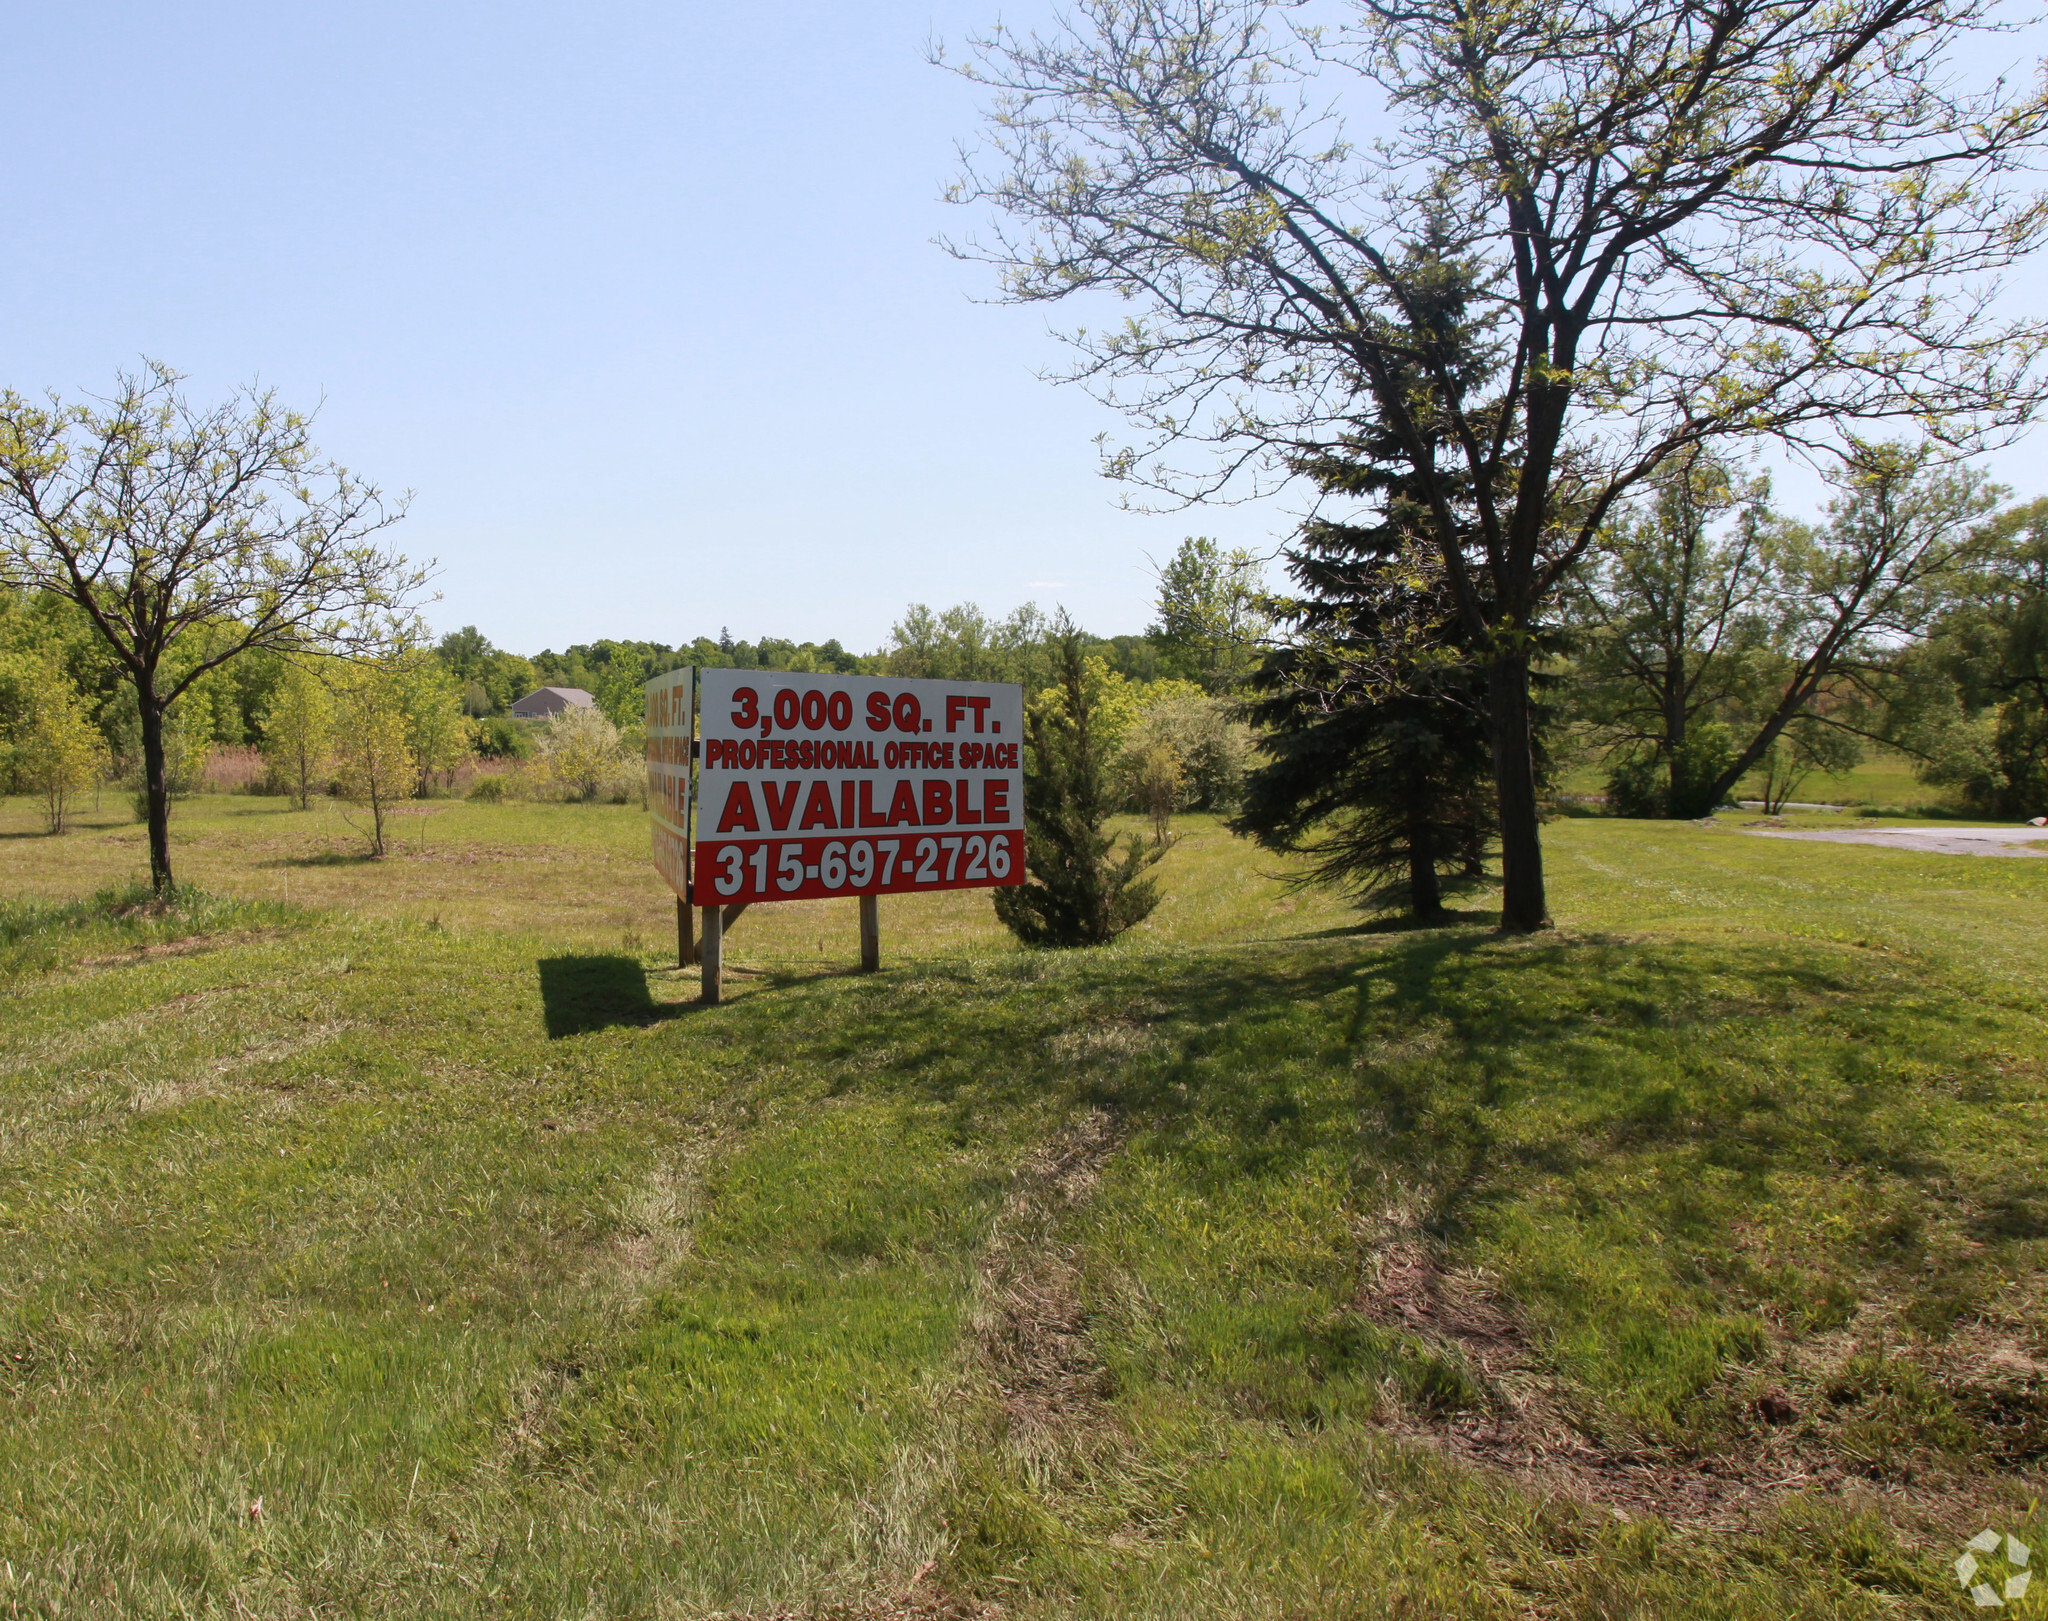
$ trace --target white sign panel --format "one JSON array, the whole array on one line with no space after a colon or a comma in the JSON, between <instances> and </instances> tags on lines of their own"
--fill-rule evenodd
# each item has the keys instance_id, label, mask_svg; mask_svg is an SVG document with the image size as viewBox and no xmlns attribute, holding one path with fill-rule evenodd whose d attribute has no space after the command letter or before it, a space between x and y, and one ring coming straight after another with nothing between
<instances>
[{"instance_id":1,"label":"white sign panel","mask_svg":"<svg viewBox=\"0 0 2048 1621\"><path fill-rule=\"evenodd\" d=\"M701 671L702 747L693 894L697 905L708 905L1020 884L1024 881L1022 689L1019 685L709 669Z\"/></svg>"},{"instance_id":2,"label":"white sign panel","mask_svg":"<svg viewBox=\"0 0 2048 1621\"><path fill-rule=\"evenodd\" d=\"M645 685L645 770L654 867L680 897L688 898L689 858L689 810L692 748L692 668L671 671Z\"/></svg>"}]
</instances>

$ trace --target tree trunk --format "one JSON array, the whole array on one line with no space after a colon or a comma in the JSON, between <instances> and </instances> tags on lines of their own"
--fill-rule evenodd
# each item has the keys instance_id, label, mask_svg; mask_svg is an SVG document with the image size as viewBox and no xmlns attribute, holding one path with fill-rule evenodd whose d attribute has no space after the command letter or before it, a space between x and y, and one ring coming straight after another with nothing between
<instances>
[{"instance_id":1,"label":"tree trunk","mask_svg":"<svg viewBox=\"0 0 2048 1621\"><path fill-rule=\"evenodd\" d=\"M1687 785L1682 782L1680 760L1686 737L1685 693L1682 683L1672 675L1674 668L1682 668L1683 650L1666 647L1664 705L1666 792L1663 814L1668 818L1678 818L1686 812L1680 803Z\"/></svg>"},{"instance_id":2,"label":"tree trunk","mask_svg":"<svg viewBox=\"0 0 2048 1621\"><path fill-rule=\"evenodd\" d=\"M163 716L148 685L137 682L143 750L144 779L152 887L157 898L165 897L174 885L170 860L168 830L169 805L163 732Z\"/></svg>"},{"instance_id":3,"label":"tree trunk","mask_svg":"<svg viewBox=\"0 0 2048 1621\"><path fill-rule=\"evenodd\" d=\"M1502 853L1503 881L1502 929L1507 932L1529 932L1550 927L1544 883L1536 786L1528 659L1525 653L1507 652L1495 659L1488 676Z\"/></svg>"},{"instance_id":4,"label":"tree trunk","mask_svg":"<svg viewBox=\"0 0 2048 1621\"><path fill-rule=\"evenodd\" d=\"M1418 919L1439 918L1443 910L1427 801L1410 814L1408 833L1411 915Z\"/></svg>"}]
</instances>

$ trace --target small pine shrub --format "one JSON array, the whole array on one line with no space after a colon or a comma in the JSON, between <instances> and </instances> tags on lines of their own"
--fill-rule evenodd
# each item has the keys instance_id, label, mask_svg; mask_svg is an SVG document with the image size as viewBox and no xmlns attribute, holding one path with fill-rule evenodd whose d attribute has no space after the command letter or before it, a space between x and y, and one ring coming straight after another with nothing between
<instances>
[{"instance_id":1,"label":"small pine shrub","mask_svg":"<svg viewBox=\"0 0 2048 1621\"><path fill-rule=\"evenodd\" d=\"M994 891L997 917L1026 945L1064 948L1107 943L1148 916L1158 901L1156 883L1142 875L1161 855L1133 834L1121 855L1102 829L1111 806L1096 742L1080 635L1062 621L1055 648L1059 677L1056 691L1034 703L1027 719L1028 756L1025 789L1027 883Z\"/></svg>"}]
</instances>

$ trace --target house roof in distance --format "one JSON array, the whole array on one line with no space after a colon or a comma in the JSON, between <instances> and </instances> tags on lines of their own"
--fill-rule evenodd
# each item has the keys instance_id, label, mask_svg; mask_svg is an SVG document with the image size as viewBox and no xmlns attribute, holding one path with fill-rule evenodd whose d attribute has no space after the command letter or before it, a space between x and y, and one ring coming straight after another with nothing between
<instances>
[{"instance_id":1,"label":"house roof in distance","mask_svg":"<svg viewBox=\"0 0 2048 1621\"><path fill-rule=\"evenodd\" d=\"M510 709L514 717L529 718L559 714L571 708L595 708L594 696L583 689L545 686L516 701Z\"/></svg>"}]
</instances>

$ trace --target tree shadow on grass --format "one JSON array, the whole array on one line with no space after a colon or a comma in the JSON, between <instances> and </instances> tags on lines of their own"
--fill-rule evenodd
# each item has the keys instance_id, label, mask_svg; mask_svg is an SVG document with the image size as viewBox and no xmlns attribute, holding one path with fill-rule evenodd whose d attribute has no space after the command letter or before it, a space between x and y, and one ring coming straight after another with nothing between
<instances>
[{"instance_id":1,"label":"tree shadow on grass","mask_svg":"<svg viewBox=\"0 0 2048 1621\"><path fill-rule=\"evenodd\" d=\"M1485 1205L1536 1177L1570 1177L1590 1164L1659 1150L1692 1155L1762 1195L1774 1171L1840 1168L1923 1181L1947 1174L1946 1155L1919 1122L1882 1118L1893 1089L1858 1055L1922 1047L1958 1063L1974 1044L1964 1003L1924 1009L1899 1028L1853 966L1771 944L1735 947L1588 937L1518 941L1466 926L1360 938L1358 953L1321 952L1292 961L1189 956L1170 967L1151 957L1080 959L1030 979L932 963L857 1000L817 1004L824 1019L783 1013L788 1046L876 1083L896 1084L957 1112L964 1131L977 1113L1025 1108L1052 1090L1131 1120L1168 1152L1184 1134L1225 1177L1296 1170L1341 1134L1362 1132L1372 1161L1415 1186L1433 1230L1461 1233ZM1831 1008L1862 1029L1815 1025L1781 1054L1798 1075L1761 1069L1750 1032L1774 1041ZM1533 1091L1543 1103L1503 1141L1495 1136L1500 1111ZM775 987L805 997L793 979Z\"/></svg>"},{"instance_id":2,"label":"tree shadow on grass","mask_svg":"<svg viewBox=\"0 0 2048 1621\"><path fill-rule=\"evenodd\" d=\"M616 954L543 958L537 963L546 1031L551 1040L621 1025L644 1027L676 1017L695 1004L657 1004L651 996L644 966L638 959Z\"/></svg>"},{"instance_id":3,"label":"tree shadow on grass","mask_svg":"<svg viewBox=\"0 0 2048 1621\"><path fill-rule=\"evenodd\" d=\"M778 1058L829 1070L829 1093L890 1092L937 1109L960 1144L991 1141L1044 1108L1103 1111L1129 1131L1131 1210L1215 1204L1219 1233L1254 1210L1315 1210L1308 1188L1344 1188L1340 1214L1303 1215L1301 1246L1215 1275L1335 1278L1325 1301L1350 1300L1389 1253L1515 1280L1498 1311L1534 1344L1565 1346L1556 1365L1612 1434L1727 1440L1748 1421L1705 1400L1713 1381L1750 1355L1755 1315L1816 1332L1868 1303L1877 1322L1969 1310L1979 1279L2027 1270L2048 1210L2035 1166L1980 1156L1950 1122L1959 1087L2019 1099L2026 1086L1997 1067L2040 1027L1991 1021L1966 991L1935 981L1903 988L1896 968L1821 946L1592 935L1516 939L1477 929L1441 928L1295 952L1027 954L1006 962L919 963L868 987L796 986L732 1014L773 1032ZM1455 1291L1439 1319L1433 1297L1370 1298L1456 1336Z\"/></svg>"},{"instance_id":4,"label":"tree shadow on grass","mask_svg":"<svg viewBox=\"0 0 2048 1621\"><path fill-rule=\"evenodd\" d=\"M1424 931L1498 924L1499 911L1496 907L1484 909L1447 910L1431 918L1417 918L1404 913L1379 916L1358 923L1305 932L1284 938L1302 941L1314 941L1413 933Z\"/></svg>"},{"instance_id":5,"label":"tree shadow on grass","mask_svg":"<svg viewBox=\"0 0 2048 1621\"><path fill-rule=\"evenodd\" d=\"M261 863L265 866L307 868L324 867L352 867L372 865L383 859L364 851L349 852L339 851L326 851L311 855L281 858L275 862Z\"/></svg>"}]
</instances>

